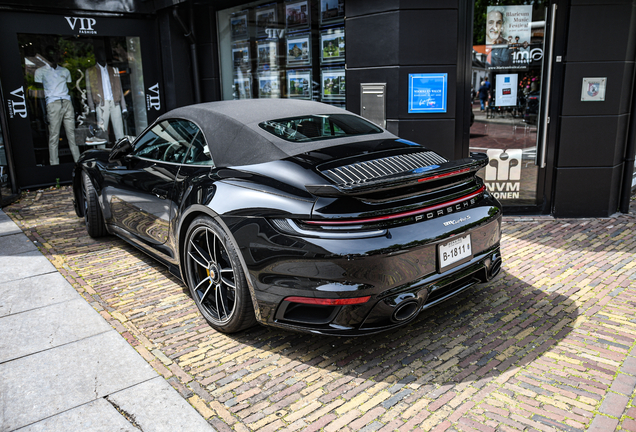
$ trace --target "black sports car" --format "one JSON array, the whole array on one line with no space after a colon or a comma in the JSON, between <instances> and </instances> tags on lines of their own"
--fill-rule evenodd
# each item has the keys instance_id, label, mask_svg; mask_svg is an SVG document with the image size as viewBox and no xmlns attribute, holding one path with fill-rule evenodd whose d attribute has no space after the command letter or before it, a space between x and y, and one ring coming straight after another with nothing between
<instances>
[{"instance_id":1,"label":"black sports car","mask_svg":"<svg viewBox=\"0 0 636 432\"><path fill-rule=\"evenodd\" d=\"M125 137L111 150L86 151L75 166L73 183L77 215L85 218L88 233L93 237L113 233L157 259L185 281L199 309L213 327L224 332L236 332L256 323L324 334L355 335L383 331L410 322L422 311L480 282L494 278L501 266L500 247L501 205L488 192L476 172L487 164L487 155L476 153L465 159L450 161L421 145L397 137L351 112L316 102L285 100L249 100L207 103L180 108L163 115L132 142Z\"/></svg>"}]
</instances>

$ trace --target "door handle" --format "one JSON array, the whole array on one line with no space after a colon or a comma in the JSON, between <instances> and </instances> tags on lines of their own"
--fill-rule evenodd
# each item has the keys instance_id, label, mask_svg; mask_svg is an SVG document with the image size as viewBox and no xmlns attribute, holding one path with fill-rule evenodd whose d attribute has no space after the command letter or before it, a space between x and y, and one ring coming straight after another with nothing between
<instances>
[{"instance_id":1,"label":"door handle","mask_svg":"<svg viewBox=\"0 0 636 432\"><path fill-rule=\"evenodd\" d=\"M152 193L156 196L161 199L167 199L167 191L158 188L154 188L152 191Z\"/></svg>"},{"instance_id":2,"label":"door handle","mask_svg":"<svg viewBox=\"0 0 636 432\"><path fill-rule=\"evenodd\" d=\"M556 16L557 8L557 4L553 4L551 8L550 28L550 32L548 44L549 50L549 56L545 56L546 51L544 47L544 58L547 63L547 68L545 88L541 97L543 101L543 111L541 114L541 132L540 145L536 154L535 164L542 168L546 168L546 159L548 132L549 116L549 108L551 89L553 58Z\"/></svg>"}]
</instances>

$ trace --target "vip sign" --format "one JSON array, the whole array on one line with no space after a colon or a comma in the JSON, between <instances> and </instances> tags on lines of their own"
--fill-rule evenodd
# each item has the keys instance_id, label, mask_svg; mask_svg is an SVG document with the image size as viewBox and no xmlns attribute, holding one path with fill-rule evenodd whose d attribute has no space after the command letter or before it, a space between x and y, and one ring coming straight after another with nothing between
<instances>
[{"instance_id":1,"label":"vip sign","mask_svg":"<svg viewBox=\"0 0 636 432\"><path fill-rule=\"evenodd\" d=\"M284 29L266 28L265 31L269 38L283 39L281 38L283 38L285 34L285 30Z\"/></svg>"},{"instance_id":2,"label":"vip sign","mask_svg":"<svg viewBox=\"0 0 636 432\"><path fill-rule=\"evenodd\" d=\"M22 85L21 87L9 93L15 98L13 99L8 99L8 110L10 119L16 116L20 116L22 118L27 118L27 111L24 92Z\"/></svg>"},{"instance_id":3,"label":"vip sign","mask_svg":"<svg viewBox=\"0 0 636 432\"><path fill-rule=\"evenodd\" d=\"M146 97L147 101L147 112L152 108L156 110L160 110L161 108L160 96L158 83L148 88Z\"/></svg>"},{"instance_id":4,"label":"vip sign","mask_svg":"<svg viewBox=\"0 0 636 432\"><path fill-rule=\"evenodd\" d=\"M510 149L506 150L498 149L490 149L486 151L490 160L489 164L485 169L485 182L487 187L494 196L499 199L519 199L520 192L522 153L524 152L520 149Z\"/></svg>"},{"instance_id":5,"label":"vip sign","mask_svg":"<svg viewBox=\"0 0 636 432\"><path fill-rule=\"evenodd\" d=\"M96 23L96 19L92 18L84 17L65 17L68 24L73 31L77 29L80 34L97 34L97 31L93 27Z\"/></svg>"}]
</instances>

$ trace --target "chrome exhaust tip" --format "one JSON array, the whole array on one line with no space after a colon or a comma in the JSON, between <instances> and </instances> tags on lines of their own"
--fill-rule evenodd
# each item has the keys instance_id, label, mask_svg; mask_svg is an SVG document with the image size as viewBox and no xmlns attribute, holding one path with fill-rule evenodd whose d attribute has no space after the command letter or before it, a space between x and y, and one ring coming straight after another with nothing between
<instances>
[{"instance_id":1,"label":"chrome exhaust tip","mask_svg":"<svg viewBox=\"0 0 636 432\"><path fill-rule=\"evenodd\" d=\"M408 300L404 301L397 306L396 307L391 317L392 321L396 323L404 322L414 317L418 314L420 307L418 302L414 300Z\"/></svg>"},{"instance_id":2,"label":"chrome exhaust tip","mask_svg":"<svg viewBox=\"0 0 636 432\"><path fill-rule=\"evenodd\" d=\"M488 279L491 280L496 277L499 273L501 269L502 264L502 260L500 257L496 257L492 262L488 272Z\"/></svg>"}]
</instances>

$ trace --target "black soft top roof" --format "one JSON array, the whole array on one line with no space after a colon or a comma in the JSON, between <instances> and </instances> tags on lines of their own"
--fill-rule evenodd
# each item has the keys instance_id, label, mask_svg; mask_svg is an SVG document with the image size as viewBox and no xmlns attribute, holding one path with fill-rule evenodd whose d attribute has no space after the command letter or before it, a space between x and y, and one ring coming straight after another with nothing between
<instances>
[{"instance_id":1,"label":"black soft top roof","mask_svg":"<svg viewBox=\"0 0 636 432\"><path fill-rule=\"evenodd\" d=\"M307 115L344 114L356 115L348 111L318 102L283 99L257 99L253 100L221 101L187 106L175 109L161 116L158 121L176 118L187 119L197 124L202 131L210 148L216 167L225 167L247 165L277 160L307 152L348 143L397 137L386 131L379 134L354 136L302 143L286 141L262 129L257 125L265 121Z\"/></svg>"}]
</instances>

